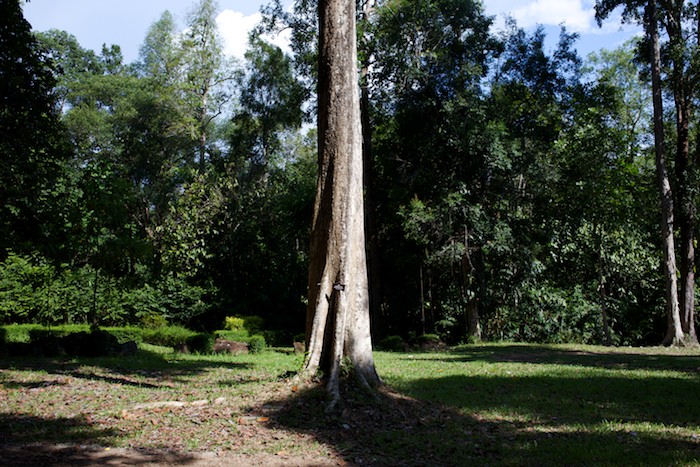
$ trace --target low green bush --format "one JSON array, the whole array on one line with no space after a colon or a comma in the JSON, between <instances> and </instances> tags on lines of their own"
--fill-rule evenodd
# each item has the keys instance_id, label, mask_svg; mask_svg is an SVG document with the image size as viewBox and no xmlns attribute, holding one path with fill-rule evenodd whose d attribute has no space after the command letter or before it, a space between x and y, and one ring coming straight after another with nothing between
<instances>
[{"instance_id":1,"label":"low green bush","mask_svg":"<svg viewBox=\"0 0 700 467\"><path fill-rule=\"evenodd\" d=\"M243 342L247 342L250 336L247 330L243 329L237 330L218 330L214 332L215 337L223 339L230 341Z\"/></svg>"},{"instance_id":2,"label":"low green bush","mask_svg":"<svg viewBox=\"0 0 700 467\"><path fill-rule=\"evenodd\" d=\"M436 334L423 334L425 335L418 336L418 343L421 344L437 344L441 342L441 341L440 337Z\"/></svg>"},{"instance_id":3,"label":"low green bush","mask_svg":"<svg viewBox=\"0 0 700 467\"><path fill-rule=\"evenodd\" d=\"M144 341L143 336L143 331L141 328L133 327L107 327L102 329L115 337L119 343L123 343L127 342L132 341L140 343Z\"/></svg>"},{"instance_id":4,"label":"low green bush","mask_svg":"<svg viewBox=\"0 0 700 467\"><path fill-rule=\"evenodd\" d=\"M162 314L155 314L146 314L142 315L140 320L143 327L148 328L157 328L164 327L168 326L168 319Z\"/></svg>"},{"instance_id":5,"label":"low green bush","mask_svg":"<svg viewBox=\"0 0 700 467\"><path fill-rule=\"evenodd\" d=\"M263 328L264 324L264 320L261 316L253 315L251 316L243 316L244 323L244 327L248 332L251 336L262 333Z\"/></svg>"},{"instance_id":6,"label":"low green bush","mask_svg":"<svg viewBox=\"0 0 700 467\"><path fill-rule=\"evenodd\" d=\"M260 335L261 334L257 334L250 337L247 341L250 353L259 353L266 348L266 342L264 336Z\"/></svg>"},{"instance_id":7,"label":"low green bush","mask_svg":"<svg viewBox=\"0 0 700 467\"><path fill-rule=\"evenodd\" d=\"M142 330L143 342L155 345L174 347L180 345L187 344L188 339L198 333L181 326L166 326L158 328Z\"/></svg>"},{"instance_id":8,"label":"low green bush","mask_svg":"<svg viewBox=\"0 0 700 467\"><path fill-rule=\"evenodd\" d=\"M380 341L378 347L380 350L396 352L400 352L405 350L406 345L402 337L395 335L391 335L393 336L388 336Z\"/></svg>"},{"instance_id":9,"label":"low green bush","mask_svg":"<svg viewBox=\"0 0 700 467\"><path fill-rule=\"evenodd\" d=\"M282 330L263 330L260 334L264 337L267 344L269 346L279 347L288 346L293 342L292 338L292 334L290 331Z\"/></svg>"},{"instance_id":10,"label":"low green bush","mask_svg":"<svg viewBox=\"0 0 700 467\"><path fill-rule=\"evenodd\" d=\"M3 326L4 336L5 342L10 343L29 343L31 339L30 338L30 331L44 328L40 325L30 324L21 324L19 325L11 325Z\"/></svg>"},{"instance_id":11,"label":"low green bush","mask_svg":"<svg viewBox=\"0 0 700 467\"><path fill-rule=\"evenodd\" d=\"M214 338L213 334L207 333L195 333L187 339L186 344L190 352L202 354L208 354L213 352Z\"/></svg>"},{"instance_id":12,"label":"low green bush","mask_svg":"<svg viewBox=\"0 0 700 467\"><path fill-rule=\"evenodd\" d=\"M243 318L236 316L227 316L224 320L224 330L229 331L240 331L244 330L244 326L245 322Z\"/></svg>"}]
</instances>

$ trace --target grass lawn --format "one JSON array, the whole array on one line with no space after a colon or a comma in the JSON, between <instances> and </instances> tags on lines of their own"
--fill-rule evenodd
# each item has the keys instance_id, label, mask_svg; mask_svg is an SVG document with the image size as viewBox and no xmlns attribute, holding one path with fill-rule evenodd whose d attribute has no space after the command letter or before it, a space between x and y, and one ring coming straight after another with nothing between
<instances>
[{"instance_id":1,"label":"grass lawn","mask_svg":"<svg viewBox=\"0 0 700 467\"><path fill-rule=\"evenodd\" d=\"M647 349L499 344L460 347L444 353L376 353L377 367L386 384L376 399L347 387L343 406L333 415L325 415L323 389L311 383L300 383L291 378L303 358L290 352L269 350L257 355L223 356L178 355L165 348L143 345L136 357L81 359L0 358L0 464L7 465L21 460L38 463L80 463L112 450L111 463L133 451L153 462L196 463L195 453L213 453L222 466L235 455L239 463L254 459L259 464L481 465L700 465L700 350L655 348Z\"/></svg>"}]
</instances>

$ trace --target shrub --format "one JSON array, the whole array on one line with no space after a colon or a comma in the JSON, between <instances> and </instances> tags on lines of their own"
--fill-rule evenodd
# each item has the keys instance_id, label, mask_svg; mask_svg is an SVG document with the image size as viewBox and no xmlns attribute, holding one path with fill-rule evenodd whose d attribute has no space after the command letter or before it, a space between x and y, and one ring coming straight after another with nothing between
<instances>
[{"instance_id":1,"label":"shrub","mask_svg":"<svg viewBox=\"0 0 700 467\"><path fill-rule=\"evenodd\" d=\"M143 341L150 344L170 347L174 347L178 345L187 344L187 340L197 333L181 326L167 326L154 329L144 329L142 333L143 337Z\"/></svg>"},{"instance_id":2,"label":"shrub","mask_svg":"<svg viewBox=\"0 0 700 467\"><path fill-rule=\"evenodd\" d=\"M41 329L44 328L40 325L30 324L23 324L21 325L11 325L3 326L2 328L5 332L5 342L10 343L27 343L31 342L30 333L33 330Z\"/></svg>"},{"instance_id":3,"label":"shrub","mask_svg":"<svg viewBox=\"0 0 700 467\"><path fill-rule=\"evenodd\" d=\"M395 335L385 337L379 344L379 348L382 350L396 352L400 352L405 350L406 345L402 337Z\"/></svg>"},{"instance_id":4,"label":"shrub","mask_svg":"<svg viewBox=\"0 0 700 467\"><path fill-rule=\"evenodd\" d=\"M249 351L254 354L259 353L266 348L266 344L265 339L262 335L258 334L251 336L248 340Z\"/></svg>"},{"instance_id":5,"label":"shrub","mask_svg":"<svg viewBox=\"0 0 700 467\"><path fill-rule=\"evenodd\" d=\"M426 334L418 337L418 341L419 347L423 350L441 350L445 347L439 336L435 334Z\"/></svg>"},{"instance_id":6,"label":"shrub","mask_svg":"<svg viewBox=\"0 0 700 467\"><path fill-rule=\"evenodd\" d=\"M188 338L186 342L188 349L192 352L203 354L213 353L214 340L214 336L209 333L196 333Z\"/></svg>"},{"instance_id":7,"label":"shrub","mask_svg":"<svg viewBox=\"0 0 700 467\"><path fill-rule=\"evenodd\" d=\"M224 320L224 329L228 331L240 331L244 330L244 326L245 322L244 319L236 316L227 316Z\"/></svg>"},{"instance_id":8,"label":"shrub","mask_svg":"<svg viewBox=\"0 0 700 467\"><path fill-rule=\"evenodd\" d=\"M157 328L164 327L168 326L168 322L166 317L162 314L156 313L158 314L146 314L142 315L141 320L141 324L146 328Z\"/></svg>"},{"instance_id":9,"label":"shrub","mask_svg":"<svg viewBox=\"0 0 700 467\"><path fill-rule=\"evenodd\" d=\"M436 334L423 334L425 335L418 336L418 343L422 345L423 344L435 344L440 343L440 337Z\"/></svg>"},{"instance_id":10,"label":"shrub","mask_svg":"<svg viewBox=\"0 0 700 467\"><path fill-rule=\"evenodd\" d=\"M221 338L230 341L243 342L247 342L250 336L246 330L243 329L239 330L218 330L214 333L216 338Z\"/></svg>"},{"instance_id":11,"label":"shrub","mask_svg":"<svg viewBox=\"0 0 700 467\"><path fill-rule=\"evenodd\" d=\"M102 329L113 336L114 336L119 343L123 343L133 341L138 343L143 342L143 331L141 328L131 327L107 327Z\"/></svg>"},{"instance_id":12,"label":"shrub","mask_svg":"<svg viewBox=\"0 0 700 467\"><path fill-rule=\"evenodd\" d=\"M243 327L247 330L250 335L260 334L263 329L264 321L263 317L258 316L255 315L251 316L247 316L243 317L244 323Z\"/></svg>"}]
</instances>

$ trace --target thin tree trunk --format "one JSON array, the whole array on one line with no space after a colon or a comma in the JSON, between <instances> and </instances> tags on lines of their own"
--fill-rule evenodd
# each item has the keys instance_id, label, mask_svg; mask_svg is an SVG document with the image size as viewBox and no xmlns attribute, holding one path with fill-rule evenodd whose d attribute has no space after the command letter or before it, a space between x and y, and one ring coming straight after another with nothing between
<instances>
[{"instance_id":1,"label":"thin tree trunk","mask_svg":"<svg viewBox=\"0 0 700 467\"><path fill-rule=\"evenodd\" d=\"M470 252L469 237L469 231L465 224L464 231L464 244L465 252L462 259L462 266L463 276L462 287L464 299L466 300L466 311L467 333L468 337L474 341L479 342L482 336L482 332L480 324L479 310L478 306L479 300L479 292L476 290L472 290L478 283L477 274L477 270L473 263ZM466 291L467 286L470 290Z\"/></svg>"},{"instance_id":2,"label":"thin tree trunk","mask_svg":"<svg viewBox=\"0 0 700 467\"><path fill-rule=\"evenodd\" d=\"M359 383L367 388L379 385L380 381L374 366L370 328L368 286L362 184L363 178L362 143L356 46L355 0L320 0L319 5L319 54L318 103L319 173L311 236L307 322L307 355L303 370L306 374L314 374L320 371L328 377L328 390L332 398L329 410L341 399L339 389L341 362L348 360Z\"/></svg>"},{"instance_id":3,"label":"thin tree trunk","mask_svg":"<svg viewBox=\"0 0 700 467\"><path fill-rule=\"evenodd\" d=\"M379 247L375 217L375 194L373 172L372 147L372 130L370 118L369 71L371 53L366 49L360 73L361 93L360 105L363 140L363 150L365 206L365 224L367 239L368 267L369 283L370 287L369 294L370 313L373 329L383 335L386 325L382 310L382 290ZM363 20L368 22L375 5L375 0L366 0L363 6Z\"/></svg>"},{"instance_id":4,"label":"thin tree trunk","mask_svg":"<svg viewBox=\"0 0 700 467\"><path fill-rule=\"evenodd\" d=\"M686 77L685 58L681 52L687 47L683 35L683 2L672 2L664 1L665 25L669 39L672 59L671 86L674 98L677 131L675 168L677 181L676 193L677 197L676 214L676 223L680 233L680 305L681 326L685 334L686 344L698 342L692 325L695 305L694 300L695 290L694 275L695 249L694 245L695 237L696 216L692 185L694 167L690 158L689 143L689 128L692 111L690 82Z\"/></svg>"},{"instance_id":5,"label":"thin tree trunk","mask_svg":"<svg viewBox=\"0 0 700 467\"><path fill-rule=\"evenodd\" d=\"M606 347L612 345L612 341L611 336L607 308L607 298L605 284L605 280L603 256L603 228L599 226L600 230L597 237L597 258L598 280L598 288L600 304L602 328L603 328L603 343Z\"/></svg>"},{"instance_id":6,"label":"thin tree trunk","mask_svg":"<svg viewBox=\"0 0 700 467\"><path fill-rule=\"evenodd\" d=\"M421 329L423 336L426 332L426 327L425 304L424 280L423 271L423 266L422 261L419 267L419 271L420 293L420 306L421 324L422 328Z\"/></svg>"},{"instance_id":7,"label":"thin tree trunk","mask_svg":"<svg viewBox=\"0 0 700 467\"><path fill-rule=\"evenodd\" d=\"M654 117L654 131L657 180L659 187L661 199L661 229L664 251L664 258L663 269L665 280L667 307L667 332L663 341L664 345L677 345L683 342L683 332L681 327L676 274L675 248L673 234L673 195L666 166L665 155L663 123L663 108L660 72L660 51L655 0L649 0L647 8L647 18L648 32L652 47L651 65Z\"/></svg>"}]
</instances>

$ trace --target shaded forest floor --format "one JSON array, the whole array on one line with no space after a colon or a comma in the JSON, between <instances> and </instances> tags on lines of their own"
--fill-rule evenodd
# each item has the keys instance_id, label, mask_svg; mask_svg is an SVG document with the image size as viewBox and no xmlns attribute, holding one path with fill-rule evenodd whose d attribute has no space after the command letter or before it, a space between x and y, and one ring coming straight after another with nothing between
<instances>
[{"instance_id":1,"label":"shaded forest floor","mask_svg":"<svg viewBox=\"0 0 700 467\"><path fill-rule=\"evenodd\" d=\"M343 406L329 416L324 411L324 392L318 385L297 382L291 377L302 359L285 348L256 355L224 356L177 355L162 348L146 345L132 358L70 359L8 358L0 360L0 465L532 465L700 465L700 350L646 349L496 344L460 347L444 353L376 353L378 370L387 383L380 393L380 402L346 386Z\"/></svg>"}]
</instances>

